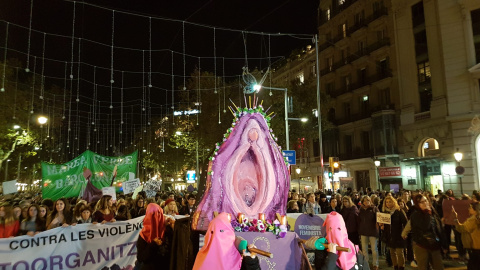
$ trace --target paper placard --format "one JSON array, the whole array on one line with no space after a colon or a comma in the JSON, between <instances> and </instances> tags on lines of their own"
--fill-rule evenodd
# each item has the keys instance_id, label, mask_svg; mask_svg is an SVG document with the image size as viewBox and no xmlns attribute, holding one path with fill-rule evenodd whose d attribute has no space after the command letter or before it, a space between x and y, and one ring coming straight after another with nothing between
<instances>
[{"instance_id":1,"label":"paper placard","mask_svg":"<svg viewBox=\"0 0 480 270\"><path fill-rule=\"evenodd\" d=\"M114 202L116 202L116 196L115 187L103 187L102 190L102 194L104 195L108 195L112 196L113 203Z\"/></svg>"},{"instance_id":2,"label":"paper placard","mask_svg":"<svg viewBox=\"0 0 480 270\"><path fill-rule=\"evenodd\" d=\"M471 204L472 200L443 200L442 209L443 211L444 223L449 225L453 225L457 224L454 221L455 218L452 212L452 207L455 207L454 208L457 213L457 217L460 223L462 223L466 221L470 215L469 212L470 202Z\"/></svg>"},{"instance_id":3,"label":"paper placard","mask_svg":"<svg viewBox=\"0 0 480 270\"><path fill-rule=\"evenodd\" d=\"M133 199L137 199L136 198L139 192L143 190L143 186L138 186L134 191L133 195L132 196Z\"/></svg>"},{"instance_id":4,"label":"paper placard","mask_svg":"<svg viewBox=\"0 0 480 270\"><path fill-rule=\"evenodd\" d=\"M4 195L9 194L16 193L17 191L17 187L16 185L17 181L15 180L11 180L13 181L9 181L3 182L3 193Z\"/></svg>"},{"instance_id":5,"label":"paper placard","mask_svg":"<svg viewBox=\"0 0 480 270\"><path fill-rule=\"evenodd\" d=\"M123 190L124 194L128 194L134 192L137 187L140 186L140 181L137 177L136 179L129 180L122 183Z\"/></svg>"},{"instance_id":6,"label":"paper placard","mask_svg":"<svg viewBox=\"0 0 480 270\"><path fill-rule=\"evenodd\" d=\"M391 224L391 215L387 213L383 213L377 212L377 221L378 223L387 224Z\"/></svg>"}]
</instances>

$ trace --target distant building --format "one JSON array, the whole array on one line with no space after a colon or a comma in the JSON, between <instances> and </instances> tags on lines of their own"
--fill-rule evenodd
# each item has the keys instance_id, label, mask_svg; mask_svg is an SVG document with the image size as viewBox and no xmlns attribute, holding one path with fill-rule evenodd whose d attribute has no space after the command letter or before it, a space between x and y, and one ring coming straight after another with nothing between
<instances>
[{"instance_id":1,"label":"distant building","mask_svg":"<svg viewBox=\"0 0 480 270\"><path fill-rule=\"evenodd\" d=\"M422 189L432 191L452 189L459 195L460 191L471 194L472 190L479 189L480 163L480 119L472 125L472 119L480 113L480 0L378 0L374 1L358 0L321 0L318 11L320 86L332 99L332 107L327 116L336 127L323 133L323 142L325 169L324 181L321 189L336 189L350 187L357 189ZM273 84L282 84L295 78L300 79L315 75L315 53L305 53L274 72ZM307 142L309 146L304 163L308 169L301 172L301 178L313 181L319 177L318 140L313 139ZM328 179L328 157L339 157L341 165L340 171ZM454 168L459 165L465 167L464 176L458 176ZM462 161L458 164L453 155L457 151L464 153Z\"/></svg>"}]
</instances>

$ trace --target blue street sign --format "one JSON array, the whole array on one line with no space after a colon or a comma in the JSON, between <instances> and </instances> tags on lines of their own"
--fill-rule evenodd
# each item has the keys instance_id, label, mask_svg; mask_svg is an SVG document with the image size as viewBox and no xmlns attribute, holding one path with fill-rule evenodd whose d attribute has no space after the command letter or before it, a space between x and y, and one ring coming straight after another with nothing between
<instances>
[{"instance_id":1,"label":"blue street sign","mask_svg":"<svg viewBox=\"0 0 480 270\"><path fill-rule=\"evenodd\" d=\"M294 150L283 150L283 156L287 158L288 163L291 165L296 165L296 151Z\"/></svg>"}]
</instances>

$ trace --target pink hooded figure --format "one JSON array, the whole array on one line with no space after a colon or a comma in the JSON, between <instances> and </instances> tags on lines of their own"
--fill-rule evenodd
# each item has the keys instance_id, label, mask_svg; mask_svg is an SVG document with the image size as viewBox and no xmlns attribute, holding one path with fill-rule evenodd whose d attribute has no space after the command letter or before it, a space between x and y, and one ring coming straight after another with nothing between
<instances>
[{"instance_id":1,"label":"pink hooded figure","mask_svg":"<svg viewBox=\"0 0 480 270\"><path fill-rule=\"evenodd\" d=\"M337 252L338 258L336 262L337 266L343 270L350 270L355 264L357 260L355 250L358 250L358 246L356 246L348 239L348 235L345 223L342 216L336 212L332 212L328 214L323 225L326 229L326 238L329 243L334 243L342 247L350 248L351 252L345 252L339 251Z\"/></svg>"},{"instance_id":2,"label":"pink hooded figure","mask_svg":"<svg viewBox=\"0 0 480 270\"><path fill-rule=\"evenodd\" d=\"M194 265L193 270L210 270L214 269L219 270L223 269L230 270L236 270L241 268L242 262L242 257L235 245L236 236L232 227L227 213L221 213L210 222L205 236L204 245L197 255Z\"/></svg>"}]
</instances>

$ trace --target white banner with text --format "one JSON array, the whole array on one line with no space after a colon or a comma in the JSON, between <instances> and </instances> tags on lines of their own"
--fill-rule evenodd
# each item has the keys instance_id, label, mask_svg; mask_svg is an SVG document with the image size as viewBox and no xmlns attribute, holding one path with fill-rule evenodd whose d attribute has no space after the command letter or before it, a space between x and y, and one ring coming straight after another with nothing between
<instances>
[{"instance_id":1,"label":"white banner with text","mask_svg":"<svg viewBox=\"0 0 480 270\"><path fill-rule=\"evenodd\" d=\"M137 251L136 244L138 237L143 225L143 216L131 220L102 224L79 224L75 226L62 227L42 232L32 237L28 236L0 239L0 270L43 270L50 269L54 270L67 269L104 269L133 269L135 264Z\"/></svg>"}]
</instances>

